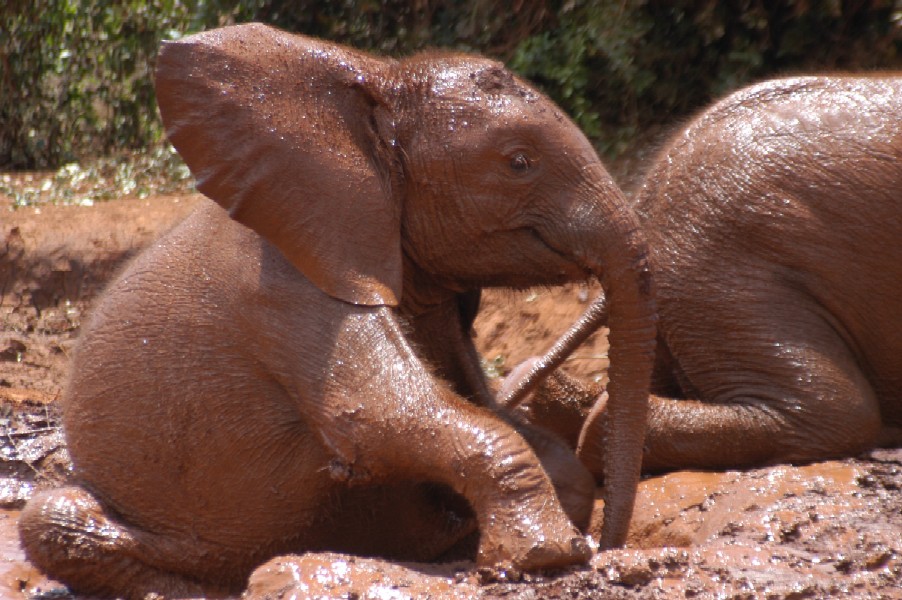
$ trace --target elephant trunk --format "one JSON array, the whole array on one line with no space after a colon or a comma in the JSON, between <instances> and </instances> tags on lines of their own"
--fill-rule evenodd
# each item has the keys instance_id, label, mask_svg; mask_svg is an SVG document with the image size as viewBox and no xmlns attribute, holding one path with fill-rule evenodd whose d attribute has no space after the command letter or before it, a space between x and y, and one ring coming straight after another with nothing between
<instances>
[{"instance_id":1,"label":"elephant trunk","mask_svg":"<svg viewBox=\"0 0 902 600\"><path fill-rule=\"evenodd\" d=\"M581 260L599 277L605 293L594 301L583 315L507 394L498 400L503 406L514 407L545 376L560 365L567 356L606 321L609 328L609 380L606 403L599 399L583 426L576 451L582 461L596 477L603 475L605 489L604 528L600 542L603 549L622 545L625 541L632 513L640 475L656 336L656 314L654 284L648 261L648 247L636 216L628 206L626 200L599 163L601 186L590 186L591 200L579 203L579 211L564 234L576 248L583 248Z\"/></svg>"},{"instance_id":2,"label":"elephant trunk","mask_svg":"<svg viewBox=\"0 0 902 600\"><path fill-rule=\"evenodd\" d=\"M613 220L609 217L596 232L600 245L601 280L606 296L595 301L596 312L601 312L606 298L609 333L608 402L598 401L583 424L576 453L593 474L603 473L605 490L604 526L600 544L602 548L616 547L625 543L639 481L645 437L651 376L653 368L656 337L656 312L653 281L647 258L647 245L633 213L625 210L625 201Z\"/></svg>"}]
</instances>

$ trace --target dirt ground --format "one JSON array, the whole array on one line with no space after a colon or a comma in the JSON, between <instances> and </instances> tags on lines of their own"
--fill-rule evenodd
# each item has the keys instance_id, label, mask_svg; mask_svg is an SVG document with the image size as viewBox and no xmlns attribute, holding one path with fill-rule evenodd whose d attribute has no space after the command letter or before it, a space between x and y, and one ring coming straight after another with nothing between
<instances>
[{"instance_id":1,"label":"dirt ground","mask_svg":"<svg viewBox=\"0 0 902 600\"><path fill-rule=\"evenodd\" d=\"M805 465L722 472L677 472L644 480L627 549L598 553L588 567L557 574L527 575L517 581L492 580L469 564L415 565L333 554L310 554L294 565L272 563L253 591L274 597L399 598L902 598L902 449L876 450L855 458ZM72 598L60 585L43 577L25 559L17 540L15 524L19 509L37 488L62 482L69 474L57 403L76 332L93 299L117 265L183 217L197 200L194 194L113 201L90 207L12 208L0 195L0 551L0 598ZM503 374L521 360L544 350L579 314L596 290L580 286L520 293L488 291L476 327L478 344L491 374ZM568 362L566 369L582 377L602 380L607 363L605 338L602 332Z\"/></svg>"}]
</instances>

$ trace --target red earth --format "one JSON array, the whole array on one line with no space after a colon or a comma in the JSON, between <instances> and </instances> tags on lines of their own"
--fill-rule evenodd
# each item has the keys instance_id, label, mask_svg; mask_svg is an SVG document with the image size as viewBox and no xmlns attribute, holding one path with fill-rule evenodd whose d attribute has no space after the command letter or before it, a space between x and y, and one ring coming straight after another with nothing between
<instances>
[{"instance_id":1,"label":"red earth","mask_svg":"<svg viewBox=\"0 0 902 600\"><path fill-rule=\"evenodd\" d=\"M255 597L410 598L902 598L902 449L883 449L845 460L727 472L676 472L643 480L627 549L598 553L587 567L564 572L519 576L515 582L477 571L472 563L435 564L399 564L376 559L332 554L310 554L291 564L270 563L251 591ZM89 207L46 206L13 209L11 200L0 195L0 524L0 598L71 598L60 585L45 578L28 563L18 543L15 525L19 509L36 489L64 481L69 474L57 403L78 328L91 303L117 266L190 212L197 194L109 201ZM584 308L597 289L582 285L525 292L487 291L476 327L476 340L491 376L503 375L524 358L544 351ZM602 330L564 366L571 373L587 379L604 379L607 342Z\"/></svg>"}]
</instances>

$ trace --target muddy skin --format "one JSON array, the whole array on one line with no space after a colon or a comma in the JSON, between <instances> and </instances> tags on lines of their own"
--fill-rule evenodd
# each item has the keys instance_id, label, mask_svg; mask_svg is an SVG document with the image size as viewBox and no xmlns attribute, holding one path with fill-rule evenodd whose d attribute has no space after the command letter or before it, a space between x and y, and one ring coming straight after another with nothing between
<instances>
[{"instance_id":1,"label":"muddy skin","mask_svg":"<svg viewBox=\"0 0 902 600\"><path fill-rule=\"evenodd\" d=\"M902 445L902 337L893 333L902 327L902 167L902 77L878 73L869 77L842 76L790 78L765 82L734 93L711 107L671 140L651 166L634 200L651 248L650 258L658 286L659 340L643 469L652 472L680 468L719 469L850 456L875 446ZM607 415L602 402L597 405L582 429L580 457L601 478Z\"/></svg>"},{"instance_id":2,"label":"muddy skin","mask_svg":"<svg viewBox=\"0 0 902 600\"><path fill-rule=\"evenodd\" d=\"M586 138L550 101L489 59L434 52L396 61L252 24L211 31L164 45L157 63L156 92L167 133L208 196L189 217L129 264L112 282L83 326L62 402L66 444L74 466L71 484L34 495L19 517L21 539L31 562L80 593L139 597L151 592L174 596L240 592L253 568L278 555L325 549L429 561L448 552L478 527L477 565L526 571L585 563L592 553L583 533L593 505L593 478L560 440L495 407L469 334L475 293L482 287L546 285L598 276L611 298L612 385L610 405L620 408L606 470L610 476L602 543L615 546L625 538L637 483L653 339L644 325L654 320L653 290L640 259L647 251L632 214ZM467 511L438 500L430 483L461 497Z\"/></svg>"},{"instance_id":3,"label":"muddy skin","mask_svg":"<svg viewBox=\"0 0 902 600\"><path fill-rule=\"evenodd\" d=\"M599 552L585 568L553 573L516 574L478 569L471 560L437 564L391 562L357 555L314 552L272 559L254 573L251 584L253 591L279 598L320 594L328 597L495 598L613 598L617 599L746 597L795 598L895 598L902 583L902 554L898 533L902 527L902 451L880 450L852 459L815 463L805 467L781 466L726 472L680 471L642 481L626 549ZM70 362L67 353L82 316L89 313L95 291L76 285L85 270L44 271L47 257L64 255L71 264L85 265L91 281L103 281L106 266L134 252L202 201L201 196L114 201L90 207L46 206L7 212L0 195L0 206L7 218L0 227L0 248L11 228L19 228L24 250L13 279L0 282L0 311L6 328L0 335L0 356L10 340L24 347L20 360L0 360L0 597L25 600L34 597L96 599L64 593L59 582L48 580L27 560L18 540L17 520L25 498L52 485L66 485L65 448L59 426L59 390ZM487 289L475 325L477 350L501 370L543 350L581 313L596 290L567 286L521 293ZM568 374L604 385L606 337L602 330L564 364ZM59 298L58 303L36 310L31 299ZM599 499L589 531L598 534L601 509Z\"/></svg>"}]
</instances>

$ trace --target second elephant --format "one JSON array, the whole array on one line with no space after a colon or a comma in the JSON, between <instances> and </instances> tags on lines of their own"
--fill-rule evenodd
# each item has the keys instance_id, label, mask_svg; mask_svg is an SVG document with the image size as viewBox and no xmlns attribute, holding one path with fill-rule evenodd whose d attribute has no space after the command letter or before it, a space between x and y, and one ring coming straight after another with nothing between
<instances>
[{"instance_id":1,"label":"second elephant","mask_svg":"<svg viewBox=\"0 0 902 600\"><path fill-rule=\"evenodd\" d=\"M651 259L658 287L659 342L643 468L648 471L682 468L727 468L854 455L875 445L902 443L902 142L902 77L883 74L871 76L812 76L769 81L738 91L712 106L672 138L653 163L636 195L635 206L651 248ZM558 375L533 400L530 412L557 420L563 433L580 431L571 421L585 416L590 404L599 407L581 430L584 459L599 476L604 406L593 402L598 390L580 389L579 383Z\"/></svg>"}]
</instances>

